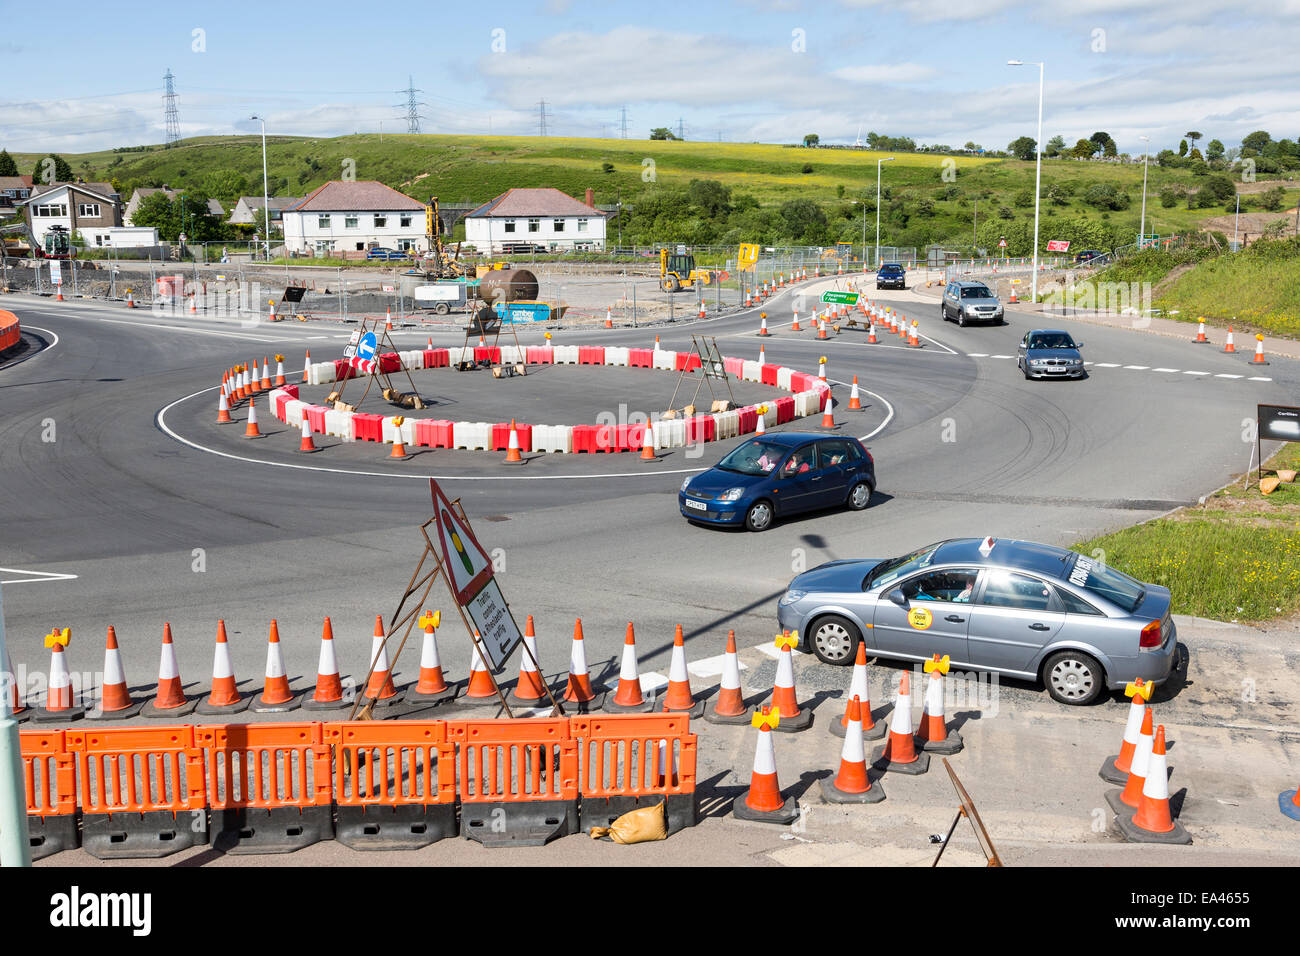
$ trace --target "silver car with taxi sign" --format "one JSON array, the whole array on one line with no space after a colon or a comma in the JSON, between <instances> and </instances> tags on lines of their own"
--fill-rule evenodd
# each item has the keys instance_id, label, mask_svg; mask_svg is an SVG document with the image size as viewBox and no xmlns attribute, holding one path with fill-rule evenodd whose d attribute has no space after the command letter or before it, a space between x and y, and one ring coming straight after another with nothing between
<instances>
[{"instance_id":1,"label":"silver car with taxi sign","mask_svg":"<svg viewBox=\"0 0 1300 956\"><path fill-rule=\"evenodd\" d=\"M1081 705L1093 702L1107 689L1120 689L1136 678L1161 684L1181 662L1168 588L1141 582L1086 555L1041 543L991 538L949 539L895 558L832 561L796 576L777 604L780 628L799 632L800 648L833 665L852 664L860 641L869 656L922 662L936 654L949 655L952 665L1043 683L1052 697L1065 704Z\"/></svg>"}]
</instances>

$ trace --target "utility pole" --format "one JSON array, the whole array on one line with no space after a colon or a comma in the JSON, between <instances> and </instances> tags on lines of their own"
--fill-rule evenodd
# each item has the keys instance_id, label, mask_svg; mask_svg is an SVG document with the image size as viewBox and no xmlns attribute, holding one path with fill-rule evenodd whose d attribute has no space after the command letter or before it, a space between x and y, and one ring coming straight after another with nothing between
<instances>
[{"instance_id":1,"label":"utility pole","mask_svg":"<svg viewBox=\"0 0 1300 956\"><path fill-rule=\"evenodd\" d=\"M179 117L176 102L176 95L173 82L174 77L169 67L164 77L165 83L164 103L165 107L165 124L166 128L165 141L168 147L178 141L180 137Z\"/></svg>"},{"instance_id":2,"label":"utility pole","mask_svg":"<svg viewBox=\"0 0 1300 956\"><path fill-rule=\"evenodd\" d=\"M538 128L540 137L545 137L548 135L547 130L547 112L545 100L541 99L539 102L539 113Z\"/></svg>"},{"instance_id":3,"label":"utility pole","mask_svg":"<svg viewBox=\"0 0 1300 956\"><path fill-rule=\"evenodd\" d=\"M418 108L421 104L415 99L415 94L422 91L413 87L413 78L408 74L408 88L402 92L407 93L407 101L406 105L407 115L408 134L417 134L421 132Z\"/></svg>"},{"instance_id":4,"label":"utility pole","mask_svg":"<svg viewBox=\"0 0 1300 956\"><path fill-rule=\"evenodd\" d=\"M620 135L622 139L627 139L628 128L627 108L625 104L621 109L620 128Z\"/></svg>"},{"instance_id":5,"label":"utility pole","mask_svg":"<svg viewBox=\"0 0 1300 956\"><path fill-rule=\"evenodd\" d=\"M684 140L684 130L683 121L681 117L679 117L678 136L678 140Z\"/></svg>"}]
</instances>

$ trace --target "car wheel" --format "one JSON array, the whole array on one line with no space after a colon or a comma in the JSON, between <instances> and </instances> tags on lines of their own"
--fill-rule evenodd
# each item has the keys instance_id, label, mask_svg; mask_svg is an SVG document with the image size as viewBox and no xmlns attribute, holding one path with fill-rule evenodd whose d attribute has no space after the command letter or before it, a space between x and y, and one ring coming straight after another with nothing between
<instances>
[{"instance_id":1,"label":"car wheel","mask_svg":"<svg viewBox=\"0 0 1300 956\"><path fill-rule=\"evenodd\" d=\"M760 532L767 529L772 524L773 514L771 504L765 500L760 500L751 505L746 513L745 526L750 532Z\"/></svg>"},{"instance_id":2,"label":"car wheel","mask_svg":"<svg viewBox=\"0 0 1300 956\"><path fill-rule=\"evenodd\" d=\"M1104 673L1099 663L1091 656L1075 650L1066 650L1050 655L1043 667L1043 681L1051 697L1061 703L1071 705L1086 705L1095 701L1104 689Z\"/></svg>"},{"instance_id":3,"label":"car wheel","mask_svg":"<svg viewBox=\"0 0 1300 956\"><path fill-rule=\"evenodd\" d=\"M866 481L860 481L852 487L848 495L847 503L850 510L859 511L867 508L874 490L870 482Z\"/></svg>"},{"instance_id":4,"label":"car wheel","mask_svg":"<svg viewBox=\"0 0 1300 956\"><path fill-rule=\"evenodd\" d=\"M861 636L856 625L844 617L836 615L829 615L817 620L809 632L808 645L819 660L830 665L848 665L854 661Z\"/></svg>"},{"instance_id":5,"label":"car wheel","mask_svg":"<svg viewBox=\"0 0 1300 956\"><path fill-rule=\"evenodd\" d=\"M967 325L966 319L966 315L963 311L959 311L957 317L958 326L963 328Z\"/></svg>"},{"instance_id":6,"label":"car wheel","mask_svg":"<svg viewBox=\"0 0 1300 956\"><path fill-rule=\"evenodd\" d=\"M1022 372L1025 379L1030 381L1031 376L1029 371L1027 365L1022 365L1018 362L1018 366Z\"/></svg>"},{"instance_id":7,"label":"car wheel","mask_svg":"<svg viewBox=\"0 0 1300 956\"><path fill-rule=\"evenodd\" d=\"M447 315L450 311L450 306L446 303L439 303L435 309L436 314L441 315Z\"/></svg>"}]
</instances>

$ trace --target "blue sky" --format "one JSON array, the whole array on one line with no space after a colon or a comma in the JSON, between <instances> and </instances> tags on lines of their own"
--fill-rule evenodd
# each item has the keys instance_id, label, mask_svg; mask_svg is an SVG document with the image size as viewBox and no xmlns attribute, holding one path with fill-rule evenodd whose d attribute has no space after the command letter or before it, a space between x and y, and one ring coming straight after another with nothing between
<instances>
[{"instance_id":1,"label":"blue sky","mask_svg":"<svg viewBox=\"0 0 1300 956\"><path fill-rule=\"evenodd\" d=\"M73 51L39 19L0 42L7 77L0 109L0 145L15 151L76 151L163 141L162 75L169 66L174 73L183 135L251 132L250 113L264 114L271 133L321 135L406 130L401 90L413 77L424 132L536 134L543 97L552 136L619 136L620 107L627 106L630 138L646 138L651 127L684 125L687 139L792 142L814 131L826 142L853 142L861 129L958 146L969 140L995 149L1036 130L1037 68L1006 66L1008 58L1047 62L1043 134L1074 140L1106 129L1126 152L1176 145L1183 132L1195 128L1232 146L1254 128L1295 139L1300 133L1300 59L1292 48L1300 31L1300 0L1238 5L1212 0L1075 0L1066 4L1015 0L863 0L612 3L559 0L541 3L362 5L325 0L307 5L232 1L220 4L74 3L66 24L84 14L95 40Z\"/></svg>"}]
</instances>

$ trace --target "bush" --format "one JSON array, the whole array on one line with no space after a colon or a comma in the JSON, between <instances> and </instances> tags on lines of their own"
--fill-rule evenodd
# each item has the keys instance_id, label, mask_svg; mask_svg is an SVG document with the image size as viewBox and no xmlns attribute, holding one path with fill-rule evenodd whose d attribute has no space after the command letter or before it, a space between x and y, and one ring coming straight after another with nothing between
<instances>
[{"instance_id":1,"label":"bush","mask_svg":"<svg viewBox=\"0 0 1300 956\"><path fill-rule=\"evenodd\" d=\"M1186 191L1180 187L1172 186L1167 186L1160 189L1159 196L1162 207L1167 208L1172 208L1176 206Z\"/></svg>"},{"instance_id":2,"label":"bush","mask_svg":"<svg viewBox=\"0 0 1300 956\"><path fill-rule=\"evenodd\" d=\"M1129 208L1130 202L1128 195L1110 183L1091 185L1084 195L1084 202L1094 208L1101 210L1123 210Z\"/></svg>"},{"instance_id":3,"label":"bush","mask_svg":"<svg viewBox=\"0 0 1300 956\"><path fill-rule=\"evenodd\" d=\"M1006 206L1000 206L997 212L998 218L1005 220L1010 220L1014 218L1014 211L1010 208Z\"/></svg>"},{"instance_id":4,"label":"bush","mask_svg":"<svg viewBox=\"0 0 1300 956\"><path fill-rule=\"evenodd\" d=\"M1026 189L1017 192L1014 198L1014 205L1021 208L1031 208L1034 204L1034 195L1032 190Z\"/></svg>"},{"instance_id":5,"label":"bush","mask_svg":"<svg viewBox=\"0 0 1300 956\"><path fill-rule=\"evenodd\" d=\"M815 167L810 163L804 163L800 171L805 174L809 174L813 172Z\"/></svg>"}]
</instances>

